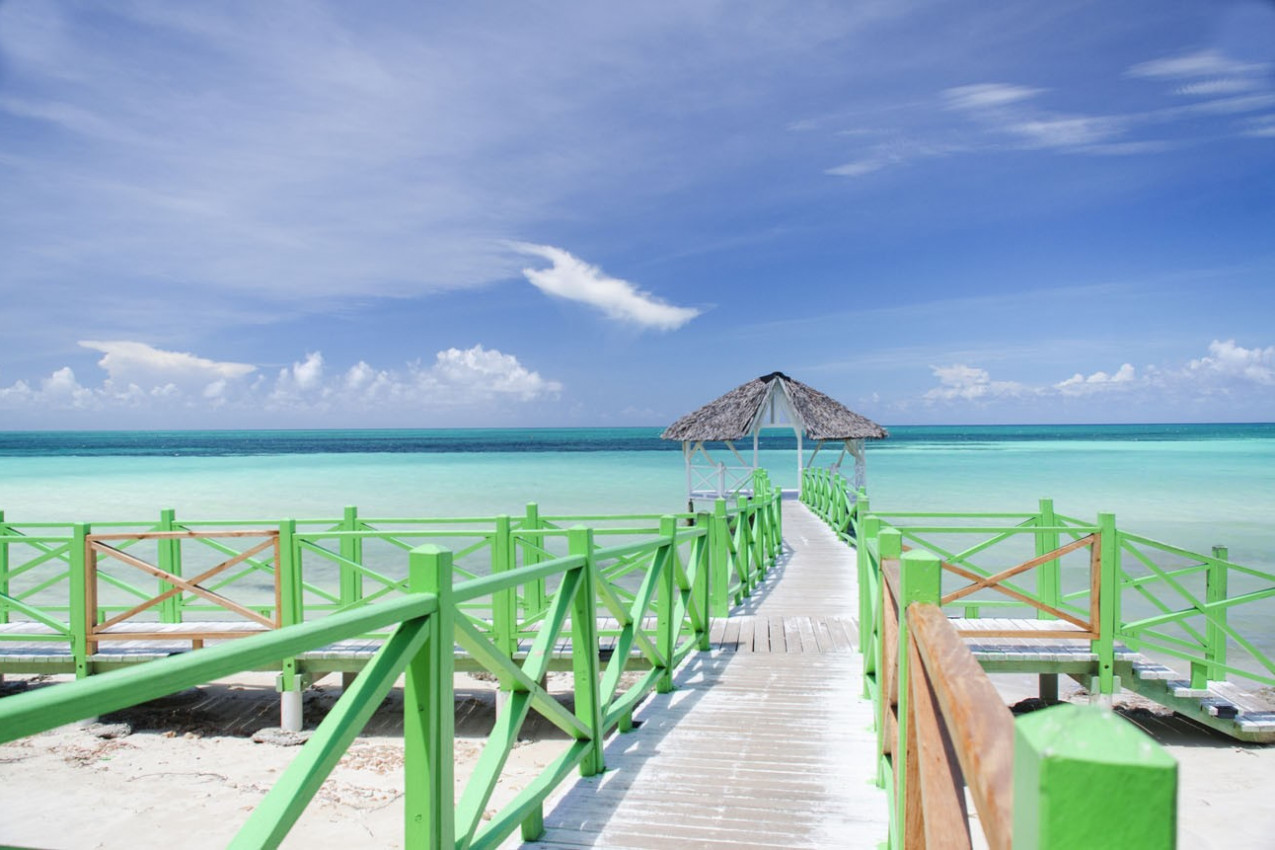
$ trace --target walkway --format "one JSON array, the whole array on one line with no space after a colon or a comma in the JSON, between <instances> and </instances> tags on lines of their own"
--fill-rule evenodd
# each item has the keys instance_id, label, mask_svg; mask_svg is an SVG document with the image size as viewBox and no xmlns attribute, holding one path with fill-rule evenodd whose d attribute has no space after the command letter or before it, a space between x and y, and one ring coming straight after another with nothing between
<instances>
[{"instance_id":1,"label":"walkway","mask_svg":"<svg viewBox=\"0 0 1275 850\"><path fill-rule=\"evenodd\" d=\"M862 663L855 648L857 597L854 554L798 501L784 501L784 532L788 551L762 587L726 620L715 623L712 652L694 655L678 673L674 693L652 696L634 716L641 725L631 733L616 736L606 749L606 773L568 785L546 805L546 832L541 841L522 845L528 850L589 847L628 848L818 847L875 848L887 838L886 794L874 785L875 747L871 703L862 698Z\"/></svg>"}]
</instances>

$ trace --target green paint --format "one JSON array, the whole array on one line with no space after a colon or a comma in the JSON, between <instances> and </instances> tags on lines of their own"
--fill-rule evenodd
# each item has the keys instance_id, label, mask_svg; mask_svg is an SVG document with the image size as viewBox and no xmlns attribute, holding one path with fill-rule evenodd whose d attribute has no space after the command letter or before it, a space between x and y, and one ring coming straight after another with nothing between
<instances>
[{"instance_id":1,"label":"green paint","mask_svg":"<svg viewBox=\"0 0 1275 850\"><path fill-rule=\"evenodd\" d=\"M433 848L453 847L455 843L455 804L453 740L454 736L454 637L453 568L451 552L427 543L413 550L409 560L409 585L412 591L435 595L438 606L437 614L430 618L425 647L412 658L406 669L404 696L404 833L406 846Z\"/></svg>"},{"instance_id":2,"label":"green paint","mask_svg":"<svg viewBox=\"0 0 1275 850\"><path fill-rule=\"evenodd\" d=\"M1020 717L1015 724L1013 846L1016 850L1049 850L1079 847L1118 847L1124 850L1158 850L1175 847L1177 762L1147 735L1112 712L1098 707L1064 704Z\"/></svg>"}]
</instances>

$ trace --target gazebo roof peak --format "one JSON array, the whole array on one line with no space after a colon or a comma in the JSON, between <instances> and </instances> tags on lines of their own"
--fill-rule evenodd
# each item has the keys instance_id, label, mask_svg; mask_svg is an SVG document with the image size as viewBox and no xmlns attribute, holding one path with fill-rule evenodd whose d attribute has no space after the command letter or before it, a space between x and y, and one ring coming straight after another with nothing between
<instances>
[{"instance_id":1,"label":"gazebo roof peak","mask_svg":"<svg viewBox=\"0 0 1275 850\"><path fill-rule=\"evenodd\" d=\"M736 440L753 433L761 424L766 406L776 392L783 392L784 403L794 420L793 427L810 438L818 440L845 440L882 439L889 435L884 427L854 412L825 394L780 372L776 371L743 384L671 424L661 435L664 439L692 442Z\"/></svg>"}]
</instances>

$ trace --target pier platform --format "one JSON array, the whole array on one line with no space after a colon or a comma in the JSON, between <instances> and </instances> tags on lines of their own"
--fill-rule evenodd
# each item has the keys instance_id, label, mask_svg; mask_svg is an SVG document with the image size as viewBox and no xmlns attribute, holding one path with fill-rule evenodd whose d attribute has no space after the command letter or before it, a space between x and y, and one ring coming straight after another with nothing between
<instances>
[{"instance_id":1,"label":"pier platform","mask_svg":"<svg viewBox=\"0 0 1275 850\"><path fill-rule=\"evenodd\" d=\"M546 805L544 838L534 843L509 842L504 846L540 850L587 847L628 848L716 848L739 846L782 848L875 848L886 840L888 823L886 793L875 785L876 746L871 703L862 698L862 662L856 646L858 593L853 552L799 502L786 500L783 505L785 552L764 582L726 619L715 622L711 652L694 655L675 677L675 691L651 696L635 714L635 731L613 737L606 749L606 772L565 785Z\"/></svg>"}]
</instances>

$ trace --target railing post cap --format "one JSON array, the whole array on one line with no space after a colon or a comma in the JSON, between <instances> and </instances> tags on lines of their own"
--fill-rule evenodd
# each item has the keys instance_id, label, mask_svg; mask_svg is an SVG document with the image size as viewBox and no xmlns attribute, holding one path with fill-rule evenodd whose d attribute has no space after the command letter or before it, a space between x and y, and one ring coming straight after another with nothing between
<instances>
[{"instance_id":1,"label":"railing post cap","mask_svg":"<svg viewBox=\"0 0 1275 850\"><path fill-rule=\"evenodd\" d=\"M411 554L416 555L432 555L451 554L450 548L433 543L426 543L416 546L411 550Z\"/></svg>"}]
</instances>

